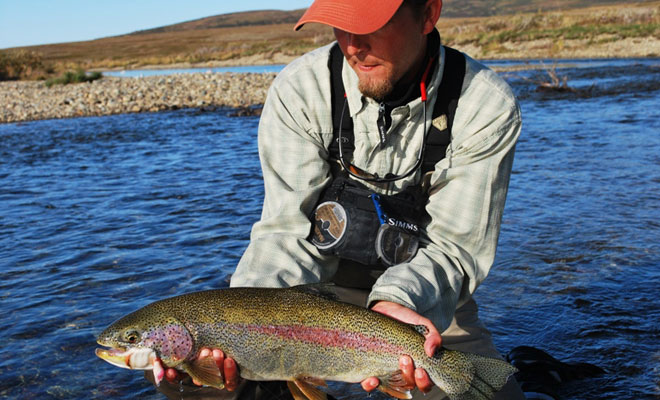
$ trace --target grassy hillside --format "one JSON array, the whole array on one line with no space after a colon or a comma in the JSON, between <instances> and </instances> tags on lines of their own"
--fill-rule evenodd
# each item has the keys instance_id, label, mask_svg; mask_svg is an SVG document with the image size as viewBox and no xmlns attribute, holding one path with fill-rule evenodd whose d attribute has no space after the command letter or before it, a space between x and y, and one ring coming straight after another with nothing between
<instances>
[{"instance_id":1,"label":"grassy hillside","mask_svg":"<svg viewBox=\"0 0 660 400\"><path fill-rule=\"evenodd\" d=\"M484 18L472 18L441 20L439 25L444 41L479 58L560 58L583 57L660 57L660 1L641 3L629 3L625 5L598 6L560 11L537 12Z\"/></svg>"},{"instance_id":2,"label":"grassy hillside","mask_svg":"<svg viewBox=\"0 0 660 400\"><path fill-rule=\"evenodd\" d=\"M289 11L269 10L233 13L218 15L162 27L134 32L133 35L169 32L176 32L188 30L213 29L220 28L242 27L266 25L295 24L302 15L305 9Z\"/></svg>"},{"instance_id":3,"label":"grassy hillside","mask_svg":"<svg viewBox=\"0 0 660 400\"><path fill-rule=\"evenodd\" d=\"M609 0L445 0L443 16L438 25L445 43L458 48L478 58L599 57L660 56L660 1L605 5ZM86 69L132 68L176 64L225 65L285 63L307 51L333 40L332 30L322 25L310 24L298 32L293 32L292 27L304 10L289 11L266 11L226 14L133 33L90 41L38 46L0 51L0 79L2 72L2 63L12 57L34 61L32 68L24 68L23 76L33 78L79 68Z\"/></svg>"},{"instance_id":4,"label":"grassy hillside","mask_svg":"<svg viewBox=\"0 0 660 400\"><path fill-rule=\"evenodd\" d=\"M443 0L443 16L453 18L476 17L481 17L501 15L513 15L523 13L534 13L540 11L546 11L565 10L598 6L619 4L623 9L627 4L619 0Z\"/></svg>"}]
</instances>

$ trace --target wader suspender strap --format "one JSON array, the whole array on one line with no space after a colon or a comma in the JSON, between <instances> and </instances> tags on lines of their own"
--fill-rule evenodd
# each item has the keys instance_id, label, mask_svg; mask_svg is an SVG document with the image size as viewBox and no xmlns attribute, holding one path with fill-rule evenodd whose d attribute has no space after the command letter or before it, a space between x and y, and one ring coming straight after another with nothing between
<instances>
[{"instance_id":1,"label":"wader suspender strap","mask_svg":"<svg viewBox=\"0 0 660 400\"><path fill-rule=\"evenodd\" d=\"M432 116L433 121L425 143L424 159L422 165L422 174L434 170L435 164L445 157L447 148L451 141L451 131L458 102L463 84L466 68L465 56L457 50L444 46L445 52L445 64L442 80L437 92L439 96L436 100ZM345 96L345 90L342 77L344 57L339 46L335 44L331 50L328 64L331 74L332 115L333 123L333 140L329 147L330 158L339 159L339 151L338 142L339 134L338 129ZM345 158L351 160L354 148L354 141L353 122L348 107L346 107L343 119L342 134L342 150Z\"/></svg>"},{"instance_id":2,"label":"wader suspender strap","mask_svg":"<svg viewBox=\"0 0 660 400\"><path fill-rule=\"evenodd\" d=\"M331 49L328 65L330 70L331 80L332 116L333 126L333 139L329 147L330 159L339 160L339 144L338 146L340 121L342 117L341 112L342 111L346 94L342 77L342 73L344 61L344 56L337 42ZM353 121L350 115L349 107L345 107L342 129L342 150L347 160L351 160L354 149L354 140Z\"/></svg>"}]
</instances>

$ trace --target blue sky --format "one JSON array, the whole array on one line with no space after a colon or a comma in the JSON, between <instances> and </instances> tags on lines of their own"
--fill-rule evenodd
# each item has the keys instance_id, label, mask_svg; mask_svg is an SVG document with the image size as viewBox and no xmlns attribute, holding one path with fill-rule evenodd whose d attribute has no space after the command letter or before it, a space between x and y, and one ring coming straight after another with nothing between
<instances>
[{"instance_id":1,"label":"blue sky","mask_svg":"<svg viewBox=\"0 0 660 400\"><path fill-rule=\"evenodd\" d=\"M113 0L109 1L81 0L0 0L0 49L21 46L89 40L133 32L138 30L162 26L220 14L243 11L271 9L290 10L308 7L313 0L192 0L188 1L158 0Z\"/></svg>"}]
</instances>

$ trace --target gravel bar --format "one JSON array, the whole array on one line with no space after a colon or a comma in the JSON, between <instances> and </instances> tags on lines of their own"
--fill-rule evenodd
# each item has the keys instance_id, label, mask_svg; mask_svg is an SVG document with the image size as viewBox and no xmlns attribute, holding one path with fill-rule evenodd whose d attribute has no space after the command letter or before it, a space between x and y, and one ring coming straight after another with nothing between
<instances>
[{"instance_id":1,"label":"gravel bar","mask_svg":"<svg viewBox=\"0 0 660 400\"><path fill-rule=\"evenodd\" d=\"M268 89L276 75L275 73L210 73L181 74L131 78L105 77L92 82L53 86L48 88L43 81L22 81L0 82L0 122L16 122L37 120L159 111L186 108L210 108L221 107L245 109L263 104Z\"/></svg>"}]
</instances>

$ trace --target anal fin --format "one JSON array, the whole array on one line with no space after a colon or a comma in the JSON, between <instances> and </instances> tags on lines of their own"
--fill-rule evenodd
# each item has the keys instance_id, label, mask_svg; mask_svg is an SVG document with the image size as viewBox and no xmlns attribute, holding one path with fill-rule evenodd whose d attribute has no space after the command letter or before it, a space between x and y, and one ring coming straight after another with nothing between
<instances>
[{"instance_id":1,"label":"anal fin","mask_svg":"<svg viewBox=\"0 0 660 400\"><path fill-rule=\"evenodd\" d=\"M400 370L398 370L391 375L383 378L379 378L380 384L377 388L380 391L392 397L399 399L411 399L412 397L410 390L411 388L406 382Z\"/></svg>"},{"instance_id":2,"label":"anal fin","mask_svg":"<svg viewBox=\"0 0 660 400\"><path fill-rule=\"evenodd\" d=\"M212 356L194 360L192 363L184 363L183 368L193 379L204 385L215 387L220 389L224 389L224 385L222 373L216 364Z\"/></svg>"},{"instance_id":3,"label":"anal fin","mask_svg":"<svg viewBox=\"0 0 660 400\"><path fill-rule=\"evenodd\" d=\"M293 381L287 381L287 386L294 400L308 400L307 396L301 391Z\"/></svg>"},{"instance_id":4,"label":"anal fin","mask_svg":"<svg viewBox=\"0 0 660 400\"><path fill-rule=\"evenodd\" d=\"M325 380L321 379L322 378L308 377L304 377L302 378L298 378L298 380L311 385L318 386L326 387L328 386Z\"/></svg>"},{"instance_id":5,"label":"anal fin","mask_svg":"<svg viewBox=\"0 0 660 400\"><path fill-rule=\"evenodd\" d=\"M325 382L321 380L317 379L309 378L302 378L292 381L288 381L287 384L291 393L295 400L327 400L327 394L316 387L311 382L319 383L325 387Z\"/></svg>"}]
</instances>

